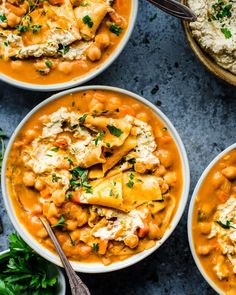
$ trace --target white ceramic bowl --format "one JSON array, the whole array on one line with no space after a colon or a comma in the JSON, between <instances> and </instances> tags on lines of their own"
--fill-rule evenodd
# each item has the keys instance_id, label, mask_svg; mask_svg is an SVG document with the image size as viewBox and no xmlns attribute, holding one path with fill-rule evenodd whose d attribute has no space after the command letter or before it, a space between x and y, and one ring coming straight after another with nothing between
<instances>
[{"instance_id":1,"label":"white ceramic bowl","mask_svg":"<svg viewBox=\"0 0 236 295\"><path fill-rule=\"evenodd\" d=\"M6 175L6 161L12 145L17 135L24 124L31 116L41 108L50 102L68 94L91 89L109 90L125 94L132 97L148 106L164 123L167 127L175 141L179 151L182 160L183 182L183 190L177 211L171 223L171 225L164 235L162 239L157 242L156 246L148 250L146 250L123 261L114 263L110 265L106 266L99 263L88 263L72 262L72 266L76 271L88 273L100 273L113 271L127 267L134 264L148 256L160 247L164 243L174 230L178 223L184 211L188 197L190 181L189 165L187 155L183 144L175 128L166 116L155 106L145 99L131 92L122 89L106 86L86 86L65 91L52 96L35 107L23 120L17 127L12 136L7 147L2 167L2 191L5 204L8 214L16 230L27 243L37 252L45 258L60 266L62 265L58 257L38 243L30 234L19 222L17 218L10 198L7 191L5 173Z\"/></svg>"},{"instance_id":2,"label":"white ceramic bowl","mask_svg":"<svg viewBox=\"0 0 236 295\"><path fill-rule=\"evenodd\" d=\"M59 267L55 265L51 265L50 272L57 275L58 283L57 282L57 287L55 295L66 295L66 284L65 277L63 273ZM0 251L0 256L1 256L8 253L9 251L10 250L6 250L1 252Z\"/></svg>"},{"instance_id":3,"label":"white ceramic bowl","mask_svg":"<svg viewBox=\"0 0 236 295\"><path fill-rule=\"evenodd\" d=\"M222 294L223 295L225 294L212 280L207 274L207 273L202 266L195 250L192 232L192 227L193 211L195 203L195 200L199 190L204 180L214 165L226 154L230 151L236 148L236 143L230 146L222 152L210 163L202 174L194 190L191 200L188 215L188 236L190 247L192 254L192 255L199 270L204 278L208 283L218 294Z\"/></svg>"},{"instance_id":4,"label":"white ceramic bowl","mask_svg":"<svg viewBox=\"0 0 236 295\"><path fill-rule=\"evenodd\" d=\"M76 80L75 79L64 83L59 83L44 85L30 83L19 81L4 74L0 73L0 80L1 80L16 87L34 91L57 91L70 88L84 84L97 76L110 66L118 57L121 53L128 42L131 35L133 31L136 21L138 9L138 0L131 0L132 4L130 20L129 25L120 43L114 51L109 58L108 58L99 66L93 70L86 74Z\"/></svg>"}]
</instances>

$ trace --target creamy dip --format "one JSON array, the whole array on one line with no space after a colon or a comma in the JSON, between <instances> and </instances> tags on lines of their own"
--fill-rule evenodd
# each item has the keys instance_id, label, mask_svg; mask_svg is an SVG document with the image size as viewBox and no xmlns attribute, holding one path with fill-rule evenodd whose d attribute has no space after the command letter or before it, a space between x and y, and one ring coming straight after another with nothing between
<instances>
[{"instance_id":1,"label":"creamy dip","mask_svg":"<svg viewBox=\"0 0 236 295\"><path fill-rule=\"evenodd\" d=\"M234 74L236 74L236 0L188 0L188 4L190 8L194 11L197 16L197 21L189 24L193 35L203 49L212 56L213 59L222 67L228 70Z\"/></svg>"}]
</instances>

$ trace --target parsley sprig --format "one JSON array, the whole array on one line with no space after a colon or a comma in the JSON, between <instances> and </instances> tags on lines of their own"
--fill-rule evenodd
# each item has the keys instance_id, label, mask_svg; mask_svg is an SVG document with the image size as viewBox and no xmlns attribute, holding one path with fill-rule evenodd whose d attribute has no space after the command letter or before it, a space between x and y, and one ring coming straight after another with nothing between
<instances>
[{"instance_id":1,"label":"parsley sprig","mask_svg":"<svg viewBox=\"0 0 236 295\"><path fill-rule=\"evenodd\" d=\"M6 136L2 129L0 128L0 170L1 168L2 167L2 163L5 151L4 138L5 140ZM1 174L1 170L0 171L0 175Z\"/></svg>"},{"instance_id":2,"label":"parsley sprig","mask_svg":"<svg viewBox=\"0 0 236 295\"><path fill-rule=\"evenodd\" d=\"M0 257L0 294L11 295L27 294L38 295L43 294L48 295L52 295L56 293L57 276L50 274L49 275L49 271L51 264L35 253L17 234L14 233L9 236L10 243L9 246L11 251L1 256Z\"/></svg>"}]
</instances>

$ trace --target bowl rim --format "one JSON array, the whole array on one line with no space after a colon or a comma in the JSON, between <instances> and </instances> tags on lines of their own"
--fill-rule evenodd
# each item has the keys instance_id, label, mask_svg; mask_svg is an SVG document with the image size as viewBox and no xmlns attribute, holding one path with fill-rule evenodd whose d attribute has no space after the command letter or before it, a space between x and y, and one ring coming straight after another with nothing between
<instances>
[{"instance_id":1,"label":"bowl rim","mask_svg":"<svg viewBox=\"0 0 236 295\"><path fill-rule=\"evenodd\" d=\"M171 225L167 230L161 240L157 242L155 246L147 250L145 250L128 258L123 261L114 263L105 267L102 263L81 263L71 261L72 267L77 271L85 273L103 273L118 270L132 265L138 262L154 252L156 250L168 239L178 224L184 212L187 202L189 193L190 181L190 174L188 158L184 145L177 131L168 118L153 104L146 99L132 92L119 88L108 86L90 85L92 86L84 86L64 91L53 95L39 104L30 111L19 124L13 133L10 139L6 149L2 165L1 181L3 198L6 209L12 223L16 230L29 246L46 259L62 267L59 257L47 249L34 239L24 226L19 224L18 219L14 211L11 200L8 196L8 192L6 182L6 162L12 145L19 132L27 120L35 113L50 102L72 93L90 90L99 90L112 91L130 96L150 108L167 127L175 141L181 159L183 180L183 185L182 192L177 210L172 220Z\"/></svg>"},{"instance_id":2,"label":"bowl rim","mask_svg":"<svg viewBox=\"0 0 236 295\"><path fill-rule=\"evenodd\" d=\"M0 80L9 84L16 87L27 90L45 92L52 91L56 91L63 90L75 87L84 84L93 79L99 75L109 67L111 66L113 62L117 59L124 49L128 42L134 29L136 22L138 11L138 5L139 5L137 0L131 0L131 5L132 3L131 9L129 25L125 33L117 47L109 57L102 63L93 70L83 75L79 79L74 78L73 80L61 83L47 84L35 84L27 82L20 81L13 78L5 74L0 73Z\"/></svg>"},{"instance_id":3,"label":"bowl rim","mask_svg":"<svg viewBox=\"0 0 236 295\"><path fill-rule=\"evenodd\" d=\"M191 252L198 269L206 281L217 293L222 295L225 294L214 282L208 275L201 264L200 260L197 255L196 252L194 245L192 229L193 213L195 203L198 192L205 178L208 174L212 168L223 156L229 152L234 149L236 149L236 142L228 147L220 153L210 162L201 175L201 176L198 181L193 192L190 203L188 212L187 225L188 239L190 247Z\"/></svg>"},{"instance_id":4,"label":"bowl rim","mask_svg":"<svg viewBox=\"0 0 236 295\"><path fill-rule=\"evenodd\" d=\"M188 22L184 21L182 21L182 26L189 46L192 50L194 54L198 59L207 69L210 72L218 78L226 82L231 85L236 86L236 75L228 71L219 65L212 59L208 56L208 55L201 47L195 39L192 34L191 29ZM181 0L182 4L183 4L187 5L187 0Z\"/></svg>"},{"instance_id":5,"label":"bowl rim","mask_svg":"<svg viewBox=\"0 0 236 295\"><path fill-rule=\"evenodd\" d=\"M56 295L66 295L66 281L65 276L60 267L53 263L52 262L52 266L58 271L57 278L58 276L58 284L60 288L60 289L59 293L55 294ZM10 252L10 249L6 249L8 250L4 250L0 252L0 255Z\"/></svg>"}]
</instances>

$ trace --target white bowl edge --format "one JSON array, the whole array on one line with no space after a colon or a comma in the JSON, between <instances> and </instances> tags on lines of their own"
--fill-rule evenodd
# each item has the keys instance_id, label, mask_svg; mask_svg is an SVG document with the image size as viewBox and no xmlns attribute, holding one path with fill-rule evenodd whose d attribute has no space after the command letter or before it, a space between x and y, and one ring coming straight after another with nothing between
<instances>
[{"instance_id":1,"label":"white bowl edge","mask_svg":"<svg viewBox=\"0 0 236 295\"><path fill-rule=\"evenodd\" d=\"M195 250L194 245L192 231L192 221L193 211L197 194L205 178L208 174L212 167L226 154L230 151L236 148L236 143L231 145L215 157L205 169L197 183L192 195L188 212L187 228L188 236L189 243L191 252L198 269L204 278L207 282L217 293L221 295L225 295L225 294L208 276L206 272L202 266L198 257Z\"/></svg>"},{"instance_id":2,"label":"white bowl edge","mask_svg":"<svg viewBox=\"0 0 236 295\"><path fill-rule=\"evenodd\" d=\"M39 104L32 110L31 110L21 122L13 133L7 146L2 166L1 180L3 197L6 209L13 225L20 235L26 242L32 248L43 257L59 266L62 266L60 259L54 254L38 243L22 225L20 227L17 219L7 191L5 173L6 175L6 162L11 147L18 133L28 119L41 108L50 102L70 93L78 92L95 89L113 91L130 96L147 105L166 125L175 141L181 158L183 178L183 190L177 211L171 223L170 227L166 232L162 239L152 248L137 254L123 261L111 264L112 265L105 266L99 263L84 263L72 262L73 268L77 271L87 273L101 273L115 271L132 265L138 262L148 256L160 247L170 236L178 224L182 216L186 206L188 198L190 182L190 176L189 165L186 151L181 139L173 125L165 115L155 106L144 98L129 91L114 87L108 86L84 86L61 92L50 97Z\"/></svg>"},{"instance_id":3,"label":"white bowl edge","mask_svg":"<svg viewBox=\"0 0 236 295\"><path fill-rule=\"evenodd\" d=\"M117 59L124 49L128 42L134 29L137 17L138 11L138 0L132 0L132 4L131 15L129 25L127 30L121 41L118 46L108 59L95 69L95 70L83 75L81 79L80 78L76 79L66 82L62 83L48 84L42 85L19 81L4 74L0 72L0 80L9 84L16 87L27 90L44 92L55 91L63 90L71 88L84 84L89 81L96 77L104 71Z\"/></svg>"}]
</instances>

